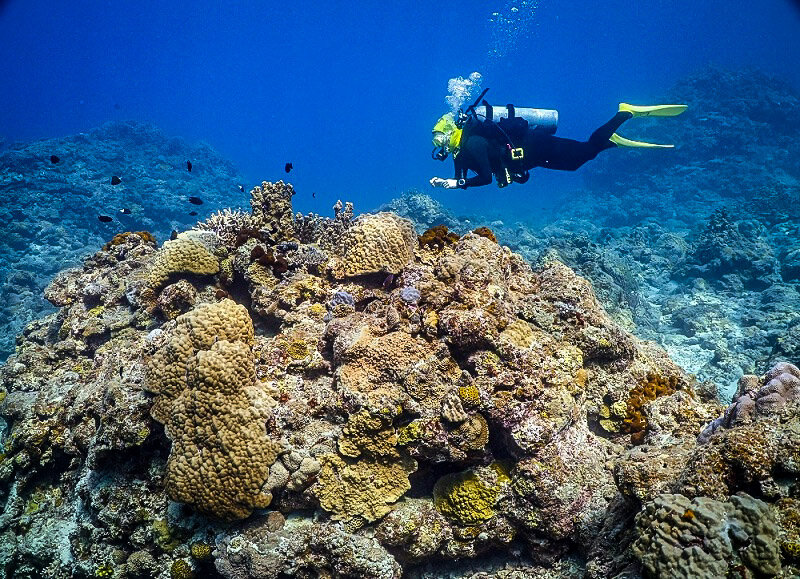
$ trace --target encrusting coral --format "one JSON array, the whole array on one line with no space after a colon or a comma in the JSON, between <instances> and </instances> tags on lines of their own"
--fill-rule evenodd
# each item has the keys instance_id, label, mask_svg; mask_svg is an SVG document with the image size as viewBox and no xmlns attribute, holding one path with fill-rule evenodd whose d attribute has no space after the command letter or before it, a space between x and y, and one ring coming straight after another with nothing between
<instances>
[{"instance_id":1,"label":"encrusting coral","mask_svg":"<svg viewBox=\"0 0 800 579\"><path fill-rule=\"evenodd\" d=\"M696 393L690 378L654 343L637 340L609 318L586 281L555 259L536 268L480 230L460 237L440 229L438 241L425 244L404 220L386 212L352 219L352 207L339 203L334 219L292 215L290 185L265 183L253 189L251 214L224 213L157 250L146 238L132 233L53 281L46 294L62 310L29 326L10 360L0 371L0 486L0 576L19 571L87 577L107 565L120 575L167 577L170 572L240 579L308 574L396 578L427 562L447 574L453 561L472 557L478 570L490 552L510 560L518 548L536 564L559 567L574 561L580 577L612 577L624 573L673 573L679 536L660 537L663 526L687 532L689 553L713 572L796 573L800 549L800 508L793 489L800 474L797 368L784 363L761 378L746 378L734 406L697 441L697 435L722 412L719 404ZM712 514L732 531L727 540L716 523L693 527L688 510Z\"/></svg>"}]
</instances>

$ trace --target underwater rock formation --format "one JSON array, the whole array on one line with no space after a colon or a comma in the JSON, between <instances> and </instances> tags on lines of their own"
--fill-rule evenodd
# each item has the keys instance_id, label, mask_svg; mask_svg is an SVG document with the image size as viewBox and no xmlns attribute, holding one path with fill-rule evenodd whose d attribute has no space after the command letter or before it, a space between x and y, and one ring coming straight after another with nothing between
<instances>
[{"instance_id":1,"label":"underwater rock formation","mask_svg":"<svg viewBox=\"0 0 800 579\"><path fill-rule=\"evenodd\" d=\"M754 537L750 550L714 548L707 569L740 568L762 573L797 571L799 506L785 472L796 482L792 432L800 432L791 364L770 372L749 395L760 408L777 392L783 401L779 418L761 413L748 423L729 419L698 442L697 435L724 412L656 344L636 339L607 316L586 280L555 259L536 268L484 234L469 233L442 245L419 244L407 221L386 212L353 219L341 204L335 217L291 216L291 187L278 181L254 188L252 214L224 210L158 249L145 234L118 237L76 268L60 273L45 293L60 310L27 326L16 352L0 370L0 576L226 577L238 579L287 576L398 577L432 564L443 573L470 558L473 572L493 569L499 555L520 569L562 568L564 576L627 577L680 570L662 554L668 548L653 529L686 503L702 517L734 504L742 542ZM769 461L759 471L704 486L697 475L747 463L753 440L763 440ZM396 243L374 239L381 227L396 237ZM777 537L769 545L755 544L765 532ZM379 255L384 247L394 248L391 263ZM379 259L363 261L365 251Z\"/></svg>"},{"instance_id":2,"label":"underwater rock formation","mask_svg":"<svg viewBox=\"0 0 800 579\"><path fill-rule=\"evenodd\" d=\"M0 185L5 192L0 199L0 219L4 225L0 243L0 360L4 360L14 349L14 339L27 323L54 310L42 297L42 292L52 276L65 268L77 265L116 233L145 229L164 241L173 229L182 230L192 225L197 218L190 215L189 197L201 197L205 202L200 212L247 201L237 186L243 180L233 165L204 144L191 145L180 138L170 138L151 125L133 122L110 122L90 131L63 138L45 139L26 144L11 144L0 152ZM98 215L112 216L111 223L99 223ZM110 185L111 175L121 176L121 184ZM186 171L186 159L193 159L193 172ZM60 157L58 164L51 163L53 153Z\"/></svg>"}]
</instances>

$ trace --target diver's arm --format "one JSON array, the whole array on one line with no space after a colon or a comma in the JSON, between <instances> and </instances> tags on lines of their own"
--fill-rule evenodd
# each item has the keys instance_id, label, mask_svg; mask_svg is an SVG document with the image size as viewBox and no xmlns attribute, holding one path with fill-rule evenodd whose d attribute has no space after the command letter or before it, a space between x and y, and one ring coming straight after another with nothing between
<instances>
[{"instance_id":1,"label":"diver's arm","mask_svg":"<svg viewBox=\"0 0 800 579\"><path fill-rule=\"evenodd\" d=\"M473 177L464 179L463 177L459 179L458 186L463 189L490 184L493 176L489 159L488 142L484 137L473 137L465 144L465 148L458 154L464 162L468 159L472 160L471 167L477 174ZM466 168L463 173L464 178L466 175Z\"/></svg>"}]
</instances>

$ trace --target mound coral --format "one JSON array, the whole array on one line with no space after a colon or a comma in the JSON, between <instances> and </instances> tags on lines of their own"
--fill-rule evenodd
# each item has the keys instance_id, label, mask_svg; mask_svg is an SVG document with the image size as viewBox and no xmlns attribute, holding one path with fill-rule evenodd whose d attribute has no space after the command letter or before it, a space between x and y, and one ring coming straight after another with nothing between
<instances>
[{"instance_id":1,"label":"mound coral","mask_svg":"<svg viewBox=\"0 0 800 579\"><path fill-rule=\"evenodd\" d=\"M257 387L252 349L253 327L246 309L227 299L215 304L203 304L178 318L176 328L166 344L154 355L148 366L148 388L159 395L151 411L154 417L165 425L166 432L173 443L167 467L166 488L174 500L194 504L201 511L229 520L247 517L256 508L266 507L273 497L261 490L280 447L266 436L264 424L269 417L269 399Z\"/></svg>"},{"instance_id":2,"label":"mound coral","mask_svg":"<svg viewBox=\"0 0 800 579\"><path fill-rule=\"evenodd\" d=\"M727 577L733 574L744 576L754 573L758 576L775 576L781 569L777 524L766 503L741 492L724 502L702 497L691 500L682 495L670 494L661 495L646 505L636 519L637 538L632 547L634 554L639 558L647 572L653 576L668 578L698 577L703 578Z\"/></svg>"},{"instance_id":3,"label":"mound coral","mask_svg":"<svg viewBox=\"0 0 800 579\"><path fill-rule=\"evenodd\" d=\"M250 219L252 227L256 229L264 229L274 236L279 241L288 240L294 238L294 219L292 205L292 198L295 192L292 186L281 181L270 183L265 181L259 186L254 187L250 192L252 212Z\"/></svg>"},{"instance_id":4,"label":"mound coral","mask_svg":"<svg viewBox=\"0 0 800 579\"><path fill-rule=\"evenodd\" d=\"M398 274L413 257L414 243L416 237L411 222L390 213L382 212L374 214L367 214L357 217L343 234L336 248L336 256L332 264L332 271L337 278L350 277L376 273Z\"/></svg>"},{"instance_id":5,"label":"mound coral","mask_svg":"<svg viewBox=\"0 0 800 579\"><path fill-rule=\"evenodd\" d=\"M492 465L460 473L446 475L438 480L434 488L434 503L438 511L447 517L464 526L478 525L494 517L496 513L495 506L498 498L510 481L506 468L501 463L493 463Z\"/></svg>"},{"instance_id":6,"label":"mound coral","mask_svg":"<svg viewBox=\"0 0 800 579\"><path fill-rule=\"evenodd\" d=\"M208 275L213 275L219 272L219 259L202 244L194 239L180 236L176 239L167 241L157 253L147 278L149 285L155 290L162 288L172 276L183 274Z\"/></svg>"}]
</instances>

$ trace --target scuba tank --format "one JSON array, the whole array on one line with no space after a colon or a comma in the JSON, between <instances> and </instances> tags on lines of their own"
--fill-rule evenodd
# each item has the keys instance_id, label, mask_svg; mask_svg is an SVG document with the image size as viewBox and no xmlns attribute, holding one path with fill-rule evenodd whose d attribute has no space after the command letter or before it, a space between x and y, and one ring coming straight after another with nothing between
<instances>
[{"instance_id":1,"label":"scuba tank","mask_svg":"<svg viewBox=\"0 0 800 579\"><path fill-rule=\"evenodd\" d=\"M474 112L478 119L485 121L501 122L501 119L508 119L521 118L528 122L528 129L543 131L553 135L556 132L558 124L558 110L542 109L523 107L514 107L513 105L499 106L494 106L485 104L483 105L474 107Z\"/></svg>"}]
</instances>

